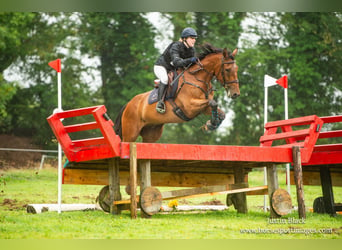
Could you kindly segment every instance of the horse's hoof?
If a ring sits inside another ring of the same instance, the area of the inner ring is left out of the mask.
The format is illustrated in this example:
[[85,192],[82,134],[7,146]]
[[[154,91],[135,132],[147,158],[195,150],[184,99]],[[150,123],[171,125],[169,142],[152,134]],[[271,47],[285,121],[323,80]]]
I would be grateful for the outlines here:
[[213,125],[210,120],[208,120],[205,125],[207,131],[208,130],[214,130],[218,128],[218,125]]
[[203,131],[208,131],[208,127],[205,125],[203,125],[199,128]]

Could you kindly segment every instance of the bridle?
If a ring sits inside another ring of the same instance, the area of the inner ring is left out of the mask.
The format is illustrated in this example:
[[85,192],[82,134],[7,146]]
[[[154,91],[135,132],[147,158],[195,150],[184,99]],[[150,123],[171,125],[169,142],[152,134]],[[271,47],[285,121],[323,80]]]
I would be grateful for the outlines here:
[[229,87],[228,85],[235,83],[239,83],[239,80],[237,79],[230,81],[226,81],[224,69],[224,64],[234,64],[235,62],[234,58],[231,56],[229,57],[233,60],[232,61],[226,62],[224,62],[224,55],[222,58],[221,71],[221,73],[223,81],[223,87],[225,88]]
[[[200,61],[199,60],[195,63],[200,66],[200,68],[192,72],[188,71],[188,68],[190,65],[181,73],[183,80],[183,82],[180,87],[176,93],[174,98],[176,98],[176,97],[182,88],[184,84],[187,84],[197,88],[201,90],[205,95],[206,99],[208,99],[209,95],[214,89],[209,87],[211,82],[207,82],[203,80],[198,79],[196,75],[195,74],[200,71],[202,70],[213,77],[214,76],[216,76],[215,72],[213,73],[209,72],[208,70],[204,68]],[[230,81],[226,81],[224,69],[224,65],[227,64],[234,64],[235,62],[234,57],[231,55],[228,56],[233,60],[231,61],[225,62],[225,58],[226,57],[222,56],[221,70],[221,73],[223,81],[222,86],[226,89],[228,88],[230,84],[239,83],[238,79]],[[187,71],[191,74],[195,75],[196,80],[205,83],[207,90],[204,89],[200,86],[196,84],[189,82],[185,81],[184,72]]]

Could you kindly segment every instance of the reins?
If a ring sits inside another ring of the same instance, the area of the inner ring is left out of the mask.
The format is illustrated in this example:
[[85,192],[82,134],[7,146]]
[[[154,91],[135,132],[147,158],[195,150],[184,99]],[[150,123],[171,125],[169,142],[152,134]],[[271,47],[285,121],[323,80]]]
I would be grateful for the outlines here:
[[[205,84],[207,90],[206,90],[202,87],[196,84],[186,81],[185,78],[184,74],[189,68],[192,64],[190,64],[180,73],[176,79],[177,81],[181,75],[183,80],[183,81],[181,85],[177,91],[174,97],[175,100],[185,83],[186,84],[187,84],[197,88],[203,92],[205,96],[206,99],[208,99],[211,92],[214,91],[214,87],[210,87],[210,81],[206,82],[205,80],[198,79],[196,73],[201,71],[205,71],[208,75],[215,76],[215,73],[212,73],[205,69],[199,60],[195,63],[201,67],[196,70],[191,72],[189,70],[189,73],[195,76],[196,80]],[[227,85],[235,83],[239,83],[239,81],[238,80],[226,81],[225,75],[224,72],[224,64],[234,64],[235,62],[234,58],[232,58],[232,61],[226,62],[224,62],[224,57],[222,57],[221,69],[221,73],[223,81],[223,87],[227,89]]]
[[213,75],[205,69],[199,60],[195,63],[201,67],[197,70],[192,72],[189,71],[190,74],[194,75],[197,81],[202,82],[206,85],[207,89],[207,91],[206,91],[200,86],[196,84],[186,81],[185,78],[184,74],[189,68],[192,64],[189,64],[186,69],[185,68],[179,76],[182,75],[183,82],[177,91],[174,97],[175,100],[184,85],[185,84],[186,84],[190,85],[199,89],[205,94],[205,98],[208,99],[210,94],[213,90],[213,88],[209,88],[210,84],[210,82],[211,81],[207,82],[204,80],[198,79],[196,75],[195,74],[198,72],[203,70],[210,75]]

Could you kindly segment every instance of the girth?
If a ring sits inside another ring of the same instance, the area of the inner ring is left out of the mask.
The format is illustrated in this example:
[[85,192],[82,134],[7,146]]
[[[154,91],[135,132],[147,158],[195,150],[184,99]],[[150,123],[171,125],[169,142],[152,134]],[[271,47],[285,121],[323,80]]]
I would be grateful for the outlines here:
[[173,108],[173,111],[177,117],[178,116],[181,119],[185,121],[189,121],[193,119],[194,118],[191,118],[187,117],[180,107],[178,107],[178,105],[173,101],[175,100],[170,99],[169,101]]

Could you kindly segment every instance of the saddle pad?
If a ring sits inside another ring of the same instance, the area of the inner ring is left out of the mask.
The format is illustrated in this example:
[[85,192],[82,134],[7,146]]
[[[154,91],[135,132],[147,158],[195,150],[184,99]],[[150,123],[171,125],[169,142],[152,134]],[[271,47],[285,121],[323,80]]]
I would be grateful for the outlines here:
[[[172,99],[175,95],[178,88],[179,81],[175,82],[171,85],[171,89],[170,87],[168,87],[166,95],[165,100]],[[148,104],[152,104],[158,101],[158,88],[154,88],[151,92],[148,99]]]

